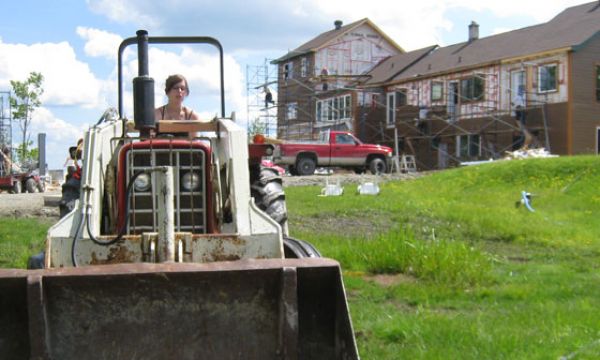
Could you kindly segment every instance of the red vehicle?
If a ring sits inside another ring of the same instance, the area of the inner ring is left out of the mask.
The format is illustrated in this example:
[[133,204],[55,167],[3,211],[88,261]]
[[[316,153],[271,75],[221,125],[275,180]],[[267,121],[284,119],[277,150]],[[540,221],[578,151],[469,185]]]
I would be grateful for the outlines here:
[[45,189],[44,183],[38,175],[32,172],[20,173],[4,174],[4,172],[0,172],[0,190],[6,190],[12,193],[20,193],[24,191],[31,193],[38,191],[42,193]]
[[328,131],[321,133],[319,141],[311,142],[284,143],[277,145],[274,153],[273,162],[278,165],[287,165],[291,175],[312,175],[317,167],[338,167],[354,169],[357,173],[361,173],[368,169],[374,174],[379,174],[387,171],[391,162],[392,151],[390,147],[372,144],[364,144],[351,133],[342,131]]

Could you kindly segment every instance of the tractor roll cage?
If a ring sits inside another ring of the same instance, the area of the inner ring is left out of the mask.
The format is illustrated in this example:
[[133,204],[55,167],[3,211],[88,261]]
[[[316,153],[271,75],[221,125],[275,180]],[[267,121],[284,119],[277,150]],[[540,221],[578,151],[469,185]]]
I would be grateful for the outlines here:
[[[148,44],[207,44],[212,45],[219,50],[220,72],[220,85],[221,107],[221,117],[225,118],[224,77],[224,70],[223,49],[221,43],[215,38],[203,36],[187,36],[177,37],[170,36],[166,37],[148,37]],[[124,50],[130,45],[138,43],[138,37],[131,37],[123,40],[119,46],[118,55],[118,107],[119,117],[123,119],[123,100],[122,57]]]

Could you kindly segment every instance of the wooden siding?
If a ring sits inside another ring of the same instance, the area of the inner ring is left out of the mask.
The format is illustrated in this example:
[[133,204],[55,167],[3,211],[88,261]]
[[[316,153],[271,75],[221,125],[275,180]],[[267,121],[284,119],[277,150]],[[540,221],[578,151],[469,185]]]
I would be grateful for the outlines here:
[[572,141],[574,154],[596,154],[596,128],[600,126],[600,103],[596,99],[596,66],[600,66],[600,36],[597,35],[592,38],[583,46],[572,54],[573,63],[571,80],[572,82],[572,104],[571,108],[572,124]]

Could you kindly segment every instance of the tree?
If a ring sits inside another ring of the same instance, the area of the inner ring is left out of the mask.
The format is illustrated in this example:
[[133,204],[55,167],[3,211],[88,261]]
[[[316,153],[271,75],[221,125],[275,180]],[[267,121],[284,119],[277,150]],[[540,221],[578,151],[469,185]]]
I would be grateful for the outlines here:
[[13,89],[14,96],[10,96],[10,103],[13,110],[13,120],[18,122],[22,136],[22,141],[19,147],[20,152],[19,155],[20,160],[26,159],[28,154],[28,147],[31,143],[29,139],[30,135],[28,132],[31,120],[31,116],[35,109],[41,105],[40,97],[43,93],[42,83],[43,81],[43,74],[36,72],[31,72],[25,82],[11,80],[10,82]]

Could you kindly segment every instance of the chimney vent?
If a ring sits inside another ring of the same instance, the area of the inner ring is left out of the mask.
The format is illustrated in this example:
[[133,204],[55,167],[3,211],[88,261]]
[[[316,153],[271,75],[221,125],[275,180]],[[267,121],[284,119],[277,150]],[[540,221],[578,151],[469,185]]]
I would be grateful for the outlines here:
[[478,39],[479,37],[479,25],[474,21],[472,21],[468,28],[469,28],[469,36],[468,41],[470,42]]
[[335,30],[339,30],[342,27],[343,23],[341,20],[337,20],[335,21],[334,22]]

